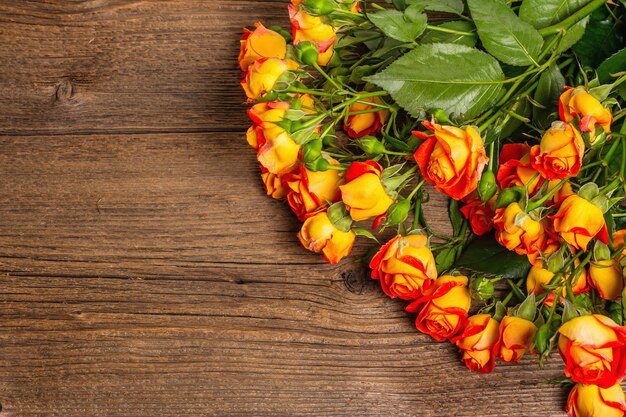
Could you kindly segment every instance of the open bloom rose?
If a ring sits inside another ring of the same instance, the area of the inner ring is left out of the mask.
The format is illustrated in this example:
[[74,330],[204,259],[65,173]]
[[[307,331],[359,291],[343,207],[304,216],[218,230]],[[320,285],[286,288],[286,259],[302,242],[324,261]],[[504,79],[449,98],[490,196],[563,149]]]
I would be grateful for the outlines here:
[[326,65],[332,57],[333,53],[333,45],[336,39],[336,33],[333,26],[324,22],[323,17],[313,16],[308,13],[299,6],[300,1],[292,1],[293,4],[288,5],[290,19],[292,27],[293,44],[296,46],[303,41],[309,41],[316,45],[319,53],[318,62],[319,65]]
[[[551,282],[555,274],[542,266],[541,262],[537,264],[532,266],[526,279],[526,288],[528,293],[537,295],[545,292],[545,286]],[[572,292],[574,295],[589,291],[587,283],[587,273],[584,268],[577,277],[573,278],[571,283],[572,287]],[[553,291],[544,298],[543,303],[551,307],[557,295]],[[569,275],[564,275],[561,280],[562,282],[569,279]],[[567,293],[566,288],[562,288],[562,296],[565,297]]]
[[575,176],[579,173],[585,149],[584,142],[579,132],[570,124],[558,121],[553,123],[552,127],[545,133],[539,145],[532,146],[530,153],[530,159],[532,167],[538,171],[542,177],[550,180],[561,179],[568,177]]
[[624,393],[620,385],[617,384],[607,388],[601,388],[595,385],[576,384],[571,391],[567,402],[566,411],[569,417],[622,417],[626,416],[626,401]]
[[353,162],[347,170],[345,174],[345,184],[339,187],[341,191],[342,199],[349,211],[352,219],[356,221],[365,220],[385,213],[394,201],[389,197],[384,188],[381,181],[382,167],[375,161],[370,160],[363,162]]
[[284,59],[286,54],[286,40],[278,33],[268,29],[260,23],[255,23],[255,30],[251,31],[244,27],[244,34],[241,39],[240,53],[238,59],[239,65],[242,71],[246,72],[249,66],[259,59],[272,57],[277,58]]
[[416,326],[418,330],[433,337],[436,341],[444,341],[450,339],[466,326],[468,313],[471,303],[470,293],[467,287],[468,279],[464,276],[447,276],[440,277],[426,290],[422,296],[406,307],[406,312],[417,313]]
[[519,362],[527,350],[530,350],[537,328],[531,321],[519,317],[511,316],[505,316],[500,323],[500,333],[496,349],[497,354],[501,361],[506,362]]
[[[348,117],[348,119],[344,125],[344,129],[351,138],[357,138],[370,135],[375,135],[380,132],[389,115],[389,110],[383,109],[378,111],[359,114],[354,114]],[[356,102],[349,106],[348,113],[353,113],[364,112],[374,110],[378,107]],[[382,100],[378,97],[370,97],[363,100],[374,103],[382,104]]]
[[610,133],[610,129],[613,119],[610,111],[601,104],[597,99],[587,92],[583,86],[575,88],[567,88],[565,92],[560,96],[559,103],[559,115],[562,121],[568,123],[577,118],[580,119],[579,126],[581,131],[586,132],[594,132],[596,124],[600,125],[605,133]]
[[556,214],[548,217],[553,219],[554,230],[568,243],[578,249],[586,250],[589,242],[592,238],[596,237],[604,243],[608,243],[608,234],[602,210],[587,200],[575,194],[573,194],[561,201],[559,208]]
[[299,240],[305,248],[313,252],[322,253],[326,261],[332,264],[338,263],[341,259],[349,254],[355,241],[356,236],[354,231],[344,232],[335,227],[330,220],[326,212],[321,212],[306,219],[298,235]]
[[[309,214],[315,212],[323,205],[328,202],[333,203],[339,201],[341,197],[339,186],[342,180],[340,173],[336,170],[330,169],[326,171],[310,171],[300,164],[299,168],[287,174],[283,178],[283,186],[287,193],[287,200],[289,205],[300,221],[304,221]],[[334,165],[339,164],[335,161],[331,159],[330,163]]]
[[591,262],[589,269],[589,284],[598,291],[599,295],[604,299],[609,300],[615,300],[620,297],[624,288],[624,278],[620,264],[615,260],[599,260]]
[[496,198],[495,196],[485,204],[476,196],[471,195],[463,201],[466,203],[460,210],[464,217],[469,220],[472,231],[476,235],[481,236],[487,233],[493,229],[493,220],[495,213],[495,204]]
[[515,202],[504,208],[497,209],[494,219],[494,224],[496,231],[496,240],[503,246],[519,254],[526,254],[534,250],[533,246],[536,246],[537,242],[541,240],[545,234],[545,230],[542,224],[538,221],[532,218],[522,210],[518,203]]
[[519,143],[515,144],[507,144],[503,145],[499,158],[499,166],[497,174],[497,183],[501,189],[517,186],[526,186],[529,194],[532,195],[542,184],[544,179],[538,175],[538,171],[532,167],[530,160],[530,146],[526,144]]
[[421,296],[424,290],[432,284],[437,275],[434,257],[427,245],[428,239],[425,235],[412,235],[404,236],[398,235],[382,246],[372,259],[369,265],[372,271],[372,278],[380,281],[383,291],[391,298],[400,298],[406,300],[414,300]]
[[279,200],[283,200],[286,196],[286,192],[282,185],[282,181],[281,177],[275,174],[270,173],[267,169],[261,166],[261,175],[265,191],[266,191],[267,195],[275,199]]
[[482,139],[477,130],[470,126],[466,126],[464,130],[456,127],[439,125],[426,121],[422,124],[434,134],[430,135],[417,131],[412,132],[415,136],[425,140],[415,152],[414,157],[425,180],[431,183],[439,191],[457,200],[462,199],[475,190],[485,165],[489,160],[485,152]]
[[248,67],[248,71],[241,82],[241,86],[249,100],[252,101],[260,98],[273,89],[277,81],[285,72],[298,69],[299,65],[294,61],[288,59],[272,58],[260,58]]
[[626,374],[626,328],[618,325],[608,317],[601,315],[593,315],[576,317],[563,324],[559,330],[558,348],[566,366],[565,375],[574,381],[583,384],[590,384],[597,385],[603,388],[608,388],[620,382]]
[[483,373],[489,373],[494,370],[496,353],[495,349],[499,336],[499,322],[487,314],[479,314],[470,317],[466,326],[461,333],[452,340],[462,352],[462,362],[471,370]]

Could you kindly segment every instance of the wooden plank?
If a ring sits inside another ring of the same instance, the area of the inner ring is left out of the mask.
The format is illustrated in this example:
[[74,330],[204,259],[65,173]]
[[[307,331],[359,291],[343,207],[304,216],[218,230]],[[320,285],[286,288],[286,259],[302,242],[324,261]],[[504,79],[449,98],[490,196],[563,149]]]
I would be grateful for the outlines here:
[[67,2],[39,2],[16,0],[1,0],[0,5],[0,91],[0,132],[13,134],[121,131],[125,132],[158,131],[243,130],[248,124],[242,104],[246,97],[238,89],[240,74],[236,62],[242,28],[260,20],[269,24],[289,25],[285,0],[247,0],[225,1],[190,0],[154,1],[123,0]]
[[[561,376],[562,362],[555,356],[542,371],[528,358],[519,366],[498,366],[491,376],[469,373],[458,361],[453,345],[437,343],[417,332],[401,301],[388,300],[359,264],[349,260],[337,266],[324,265],[322,259],[301,249],[294,235],[298,226],[286,207],[264,196],[252,152],[237,133],[26,137],[0,137],[0,291],[0,416],[197,416],[201,415],[256,416],[289,415],[316,416],[561,416],[565,392],[542,381]],[[431,211],[441,212],[441,200]]]

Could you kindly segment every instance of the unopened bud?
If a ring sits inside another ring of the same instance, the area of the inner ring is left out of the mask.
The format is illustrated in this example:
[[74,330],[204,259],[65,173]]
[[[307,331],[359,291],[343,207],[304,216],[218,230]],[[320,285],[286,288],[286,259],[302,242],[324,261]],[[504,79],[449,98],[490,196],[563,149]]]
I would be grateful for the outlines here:
[[309,41],[301,41],[297,46],[295,50],[297,59],[303,64],[308,65],[313,65],[317,63],[319,55],[318,49],[316,45]]
[[313,15],[321,16],[331,14],[337,7],[335,2],[331,0],[304,0],[301,4],[305,7],[307,11]]
[[358,144],[368,156],[375,156],[384,154],[386,151],[385,147],[379,140],[372,136],[366,136],[358,140]]
[[387,212],[387,216],[385,224],[389,226],[404,223],[408,217],[411,205],[410,200],[406,199],[402,199],[397,202],[391,205]]
[[496,178],[493,172],[488,167],[482,174],[481,178],[478,185],[477,190],[483,204],[487,203],[496,193],[498,189],[496,182]]
[[474,299],[483,300],[487,300],[492,298],[494,293],[494,286],[491,280],[483,277],[480,277],[473,280],[471,287],[471,294]]

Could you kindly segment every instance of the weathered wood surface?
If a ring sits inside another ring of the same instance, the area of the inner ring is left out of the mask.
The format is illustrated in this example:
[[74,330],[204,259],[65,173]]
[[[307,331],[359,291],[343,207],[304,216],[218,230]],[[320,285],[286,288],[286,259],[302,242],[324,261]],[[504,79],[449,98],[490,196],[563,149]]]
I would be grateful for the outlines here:
[[388,300],[359,263],[349,260],[332,267],[300,247],[295,236],[298,226],[286,207],[263,195],[253,154],[240,134],[246,123],[234,60],[241,26],[260,18],[274,23],[285,21],[285,1],[15,1],[0,1],[0,269],[0,417],[45,416],[256,416],[283,415],[334,416],[562,416],[564,390],[541,382],[561,375],[561,362],[556,357],[541,371],[530,358],[518,366],[500,366],[488,377],[468,372],[458,361],[453,345],[436,343],[416,331],[401,302]]

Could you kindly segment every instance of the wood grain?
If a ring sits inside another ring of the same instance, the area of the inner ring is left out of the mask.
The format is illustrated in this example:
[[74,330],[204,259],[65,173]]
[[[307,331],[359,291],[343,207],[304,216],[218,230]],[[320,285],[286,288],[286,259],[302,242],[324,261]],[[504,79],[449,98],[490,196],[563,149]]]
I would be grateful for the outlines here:
[[282,415],[557,416],[563,400],[561,390],[541,382],[560,375],[560,360],[555,357],[541,373],[529,359],[520,366],[500,366],[491,377],[466,372],[451,345],[436,343],[416,331],[401,302],[388,300],[359,263],[347,261],[337,266],[324,265],[320,258],[301,249],[294,235],[298,226],[284,205],[263,195],[254,158],[239,134],[181,134],[175,135],[107,135],[0,138],[0,163],[6,180],[0,183],[0,281],[0,396],[3,416],[119,416]]

